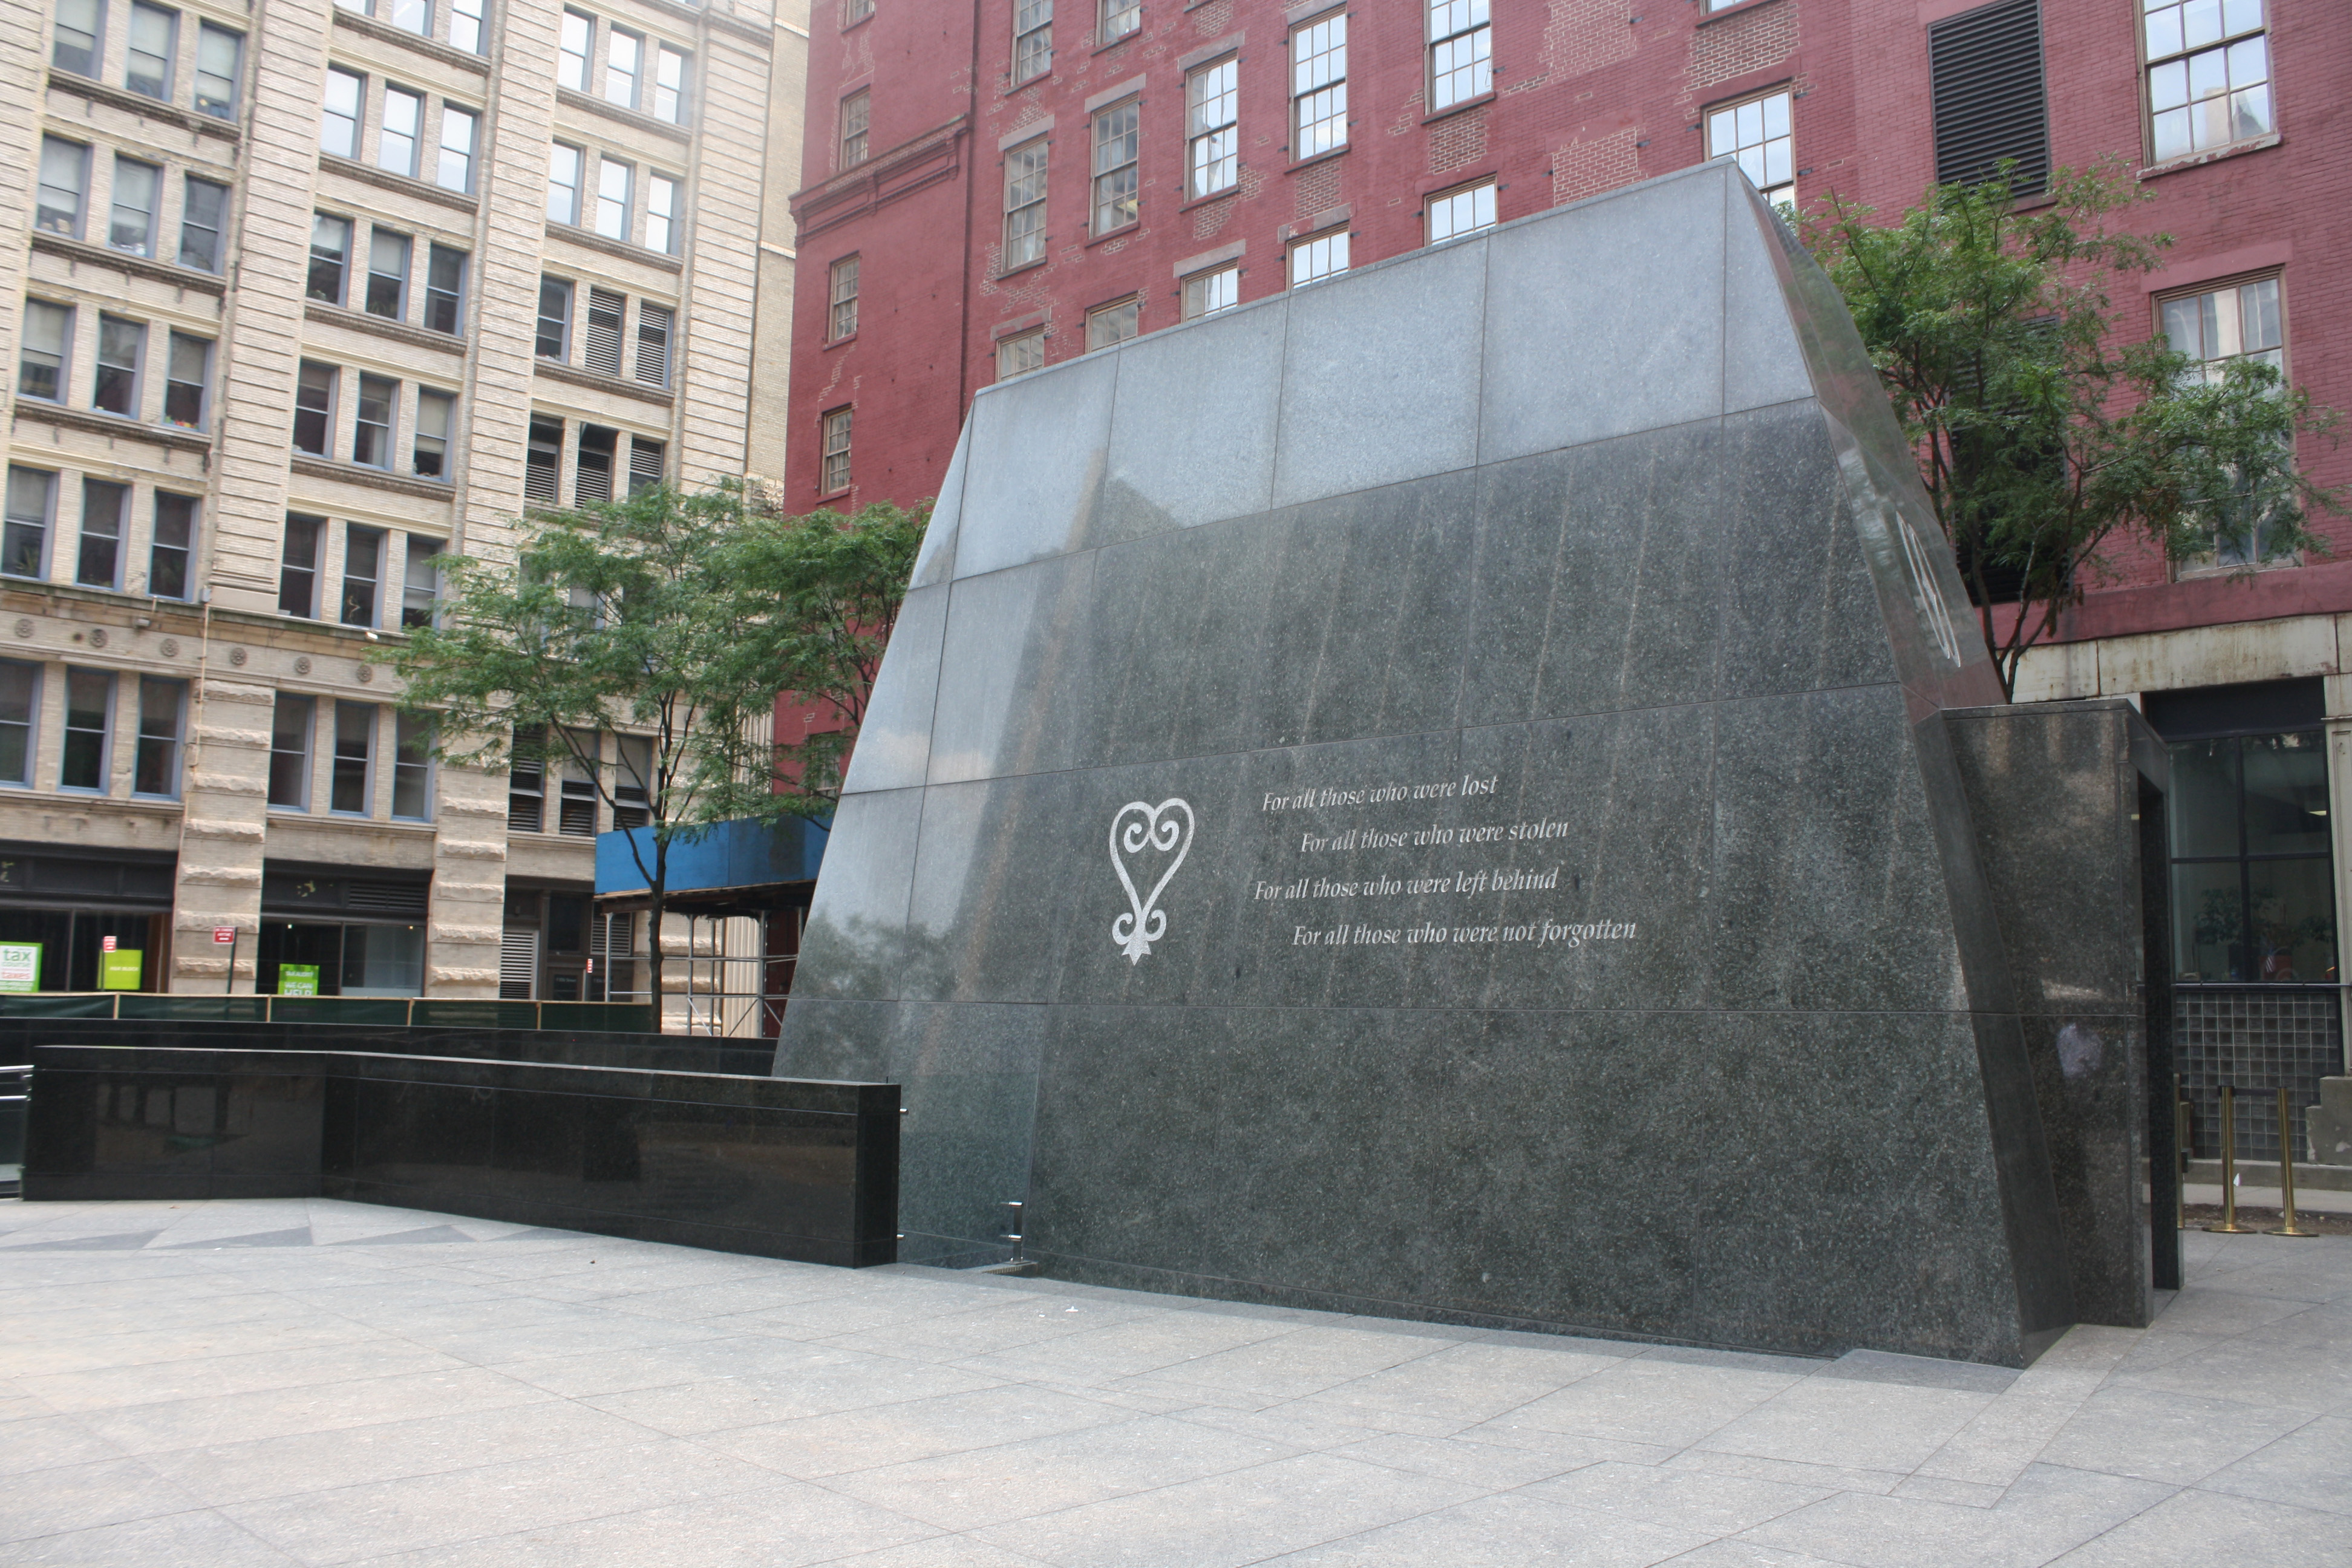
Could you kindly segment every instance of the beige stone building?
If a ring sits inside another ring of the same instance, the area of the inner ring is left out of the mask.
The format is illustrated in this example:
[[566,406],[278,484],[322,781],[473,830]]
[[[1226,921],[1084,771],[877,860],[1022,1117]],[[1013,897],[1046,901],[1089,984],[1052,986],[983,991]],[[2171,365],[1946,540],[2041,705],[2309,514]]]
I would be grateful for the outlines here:
[[16,110],[0,119],[1,332],[7,338],[5,522],[0,526],[0,944],[39,943],[42,989],[96,989],[104,973],[145,990],[299,989],[392,995],[595,997],[638,931],[590,918],[594,837],[614,816],[582,778],[494,775],[435,765],[367,652],[434,611],[438,553],[499,557],[526,507],[611,496],[654,479],[697,484],[745,472],[769,129],[801,113],[769,113],[784,33],[760,0],[5,0],[0,84]]

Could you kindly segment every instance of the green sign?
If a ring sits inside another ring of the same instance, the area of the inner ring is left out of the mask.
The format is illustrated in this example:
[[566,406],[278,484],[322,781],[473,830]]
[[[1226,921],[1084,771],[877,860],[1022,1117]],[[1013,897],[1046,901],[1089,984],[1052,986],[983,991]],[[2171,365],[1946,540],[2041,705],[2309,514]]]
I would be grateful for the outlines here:
[[316,996],[320,994],[320,969],[318,965],[282,964],[278,968],[278,994],[289,996]]
[[31,993],[38,990],[43,947],[40,943],[0,944],[0,993]]
[[137,991],[141,985],[143,954],[141,950],[116,950],[100,952],[100,989],[112,991]]

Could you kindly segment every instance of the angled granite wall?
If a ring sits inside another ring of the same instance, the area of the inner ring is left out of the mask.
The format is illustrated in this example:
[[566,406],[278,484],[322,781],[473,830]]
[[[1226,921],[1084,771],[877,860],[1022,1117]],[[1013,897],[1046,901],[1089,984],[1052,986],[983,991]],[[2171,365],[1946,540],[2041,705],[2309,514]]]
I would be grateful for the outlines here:
[[[992,388],[975,399],[852,766],[803,952],[776,1072],[904,1084],[903,1258],[1001,1258],[1016,1201],[1027,1253],[1055,1275],[1234,1298],[1808,1352],[1862,1346],[2020,1363],[2075,1318],[2083,1204],[2063,1204],[1984,835],[1944,711],[2000,702],[1956,573],[1855,334],[1825,280],[1730,166],[1713,164],[1288,293]],[[1999,773],[2000,808],[2030,811],[2048,779]]]

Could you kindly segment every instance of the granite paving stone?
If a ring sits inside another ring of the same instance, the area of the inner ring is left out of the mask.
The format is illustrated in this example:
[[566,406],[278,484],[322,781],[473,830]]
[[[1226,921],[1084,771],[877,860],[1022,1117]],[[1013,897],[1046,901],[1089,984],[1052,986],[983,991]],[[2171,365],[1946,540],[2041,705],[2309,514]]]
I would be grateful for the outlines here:
[[[0,1563],[455,1568],[1112,1568],[1268,1563],[1466,1568],[1671,1563],[1677,1568],[2144,1568],[2236,1562],[2284,1568],[2352,1561],[2352,1412],[2329,1407],[2352,1357],[2352,1313],[2330,1303],[2352,1277],[2352,1239],[2194,1238],[2188,1285],[2145,1330],[2075,1329],[2023,1372],[1866,1352],[1818,1360],[1412,1323],[908,1266],[849,1272],[477,1222],[434,1241],[382,1243],[367,1258],[324,1237],[436,1229],[437,1215],[292,1200],[44,1209],[0,1201],[0,1235],[142,1239],[136,1246],[0,1256]],[[315,1338],[341,1323],[352,1338],[216,1354],[278,1324]],[[308,1231],[299,1245],[187,1247],[185,1239]],[[607,1259],[620,1265],[567,1300],[549,1294]]]

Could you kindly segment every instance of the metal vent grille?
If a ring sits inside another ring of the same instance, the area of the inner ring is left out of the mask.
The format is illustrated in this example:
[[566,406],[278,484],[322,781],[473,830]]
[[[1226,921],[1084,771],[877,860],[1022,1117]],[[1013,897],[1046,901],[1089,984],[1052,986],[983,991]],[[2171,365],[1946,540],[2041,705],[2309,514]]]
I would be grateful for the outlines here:
[[630,460],[629,490],[631,494],[662,484],[665,476],[666,459],[666,443],[637,437],[632,438]]
[[346,904],[351,910],[389,913],[424,914],[427,908],[427,889],[423,885],[352,880],[347,884]]
[[597,374],[617,377],[622,374],[623,350],[623,316],[626,297],[617,292],[593,287],[590,290],[582,352],[584,367]]
[[504,1000],[531,1000],[534,996],[540,932],[531,929],[509,929],[502,931],[499,970],[499,999]]
[[641,302],[639,307],[635,378],[644,383],[657,386],[666,386],[669,384],[670,365],[670,346],[675,314],[667,308]]
[[2040,0],[2005,0],[1934,25],[1928,31],[1937,181],[1974,184],[1991,178],[2002,159],[2016,160],[2012,188],[2020,195],[2040,193],[2047,184],[2050,163]]

